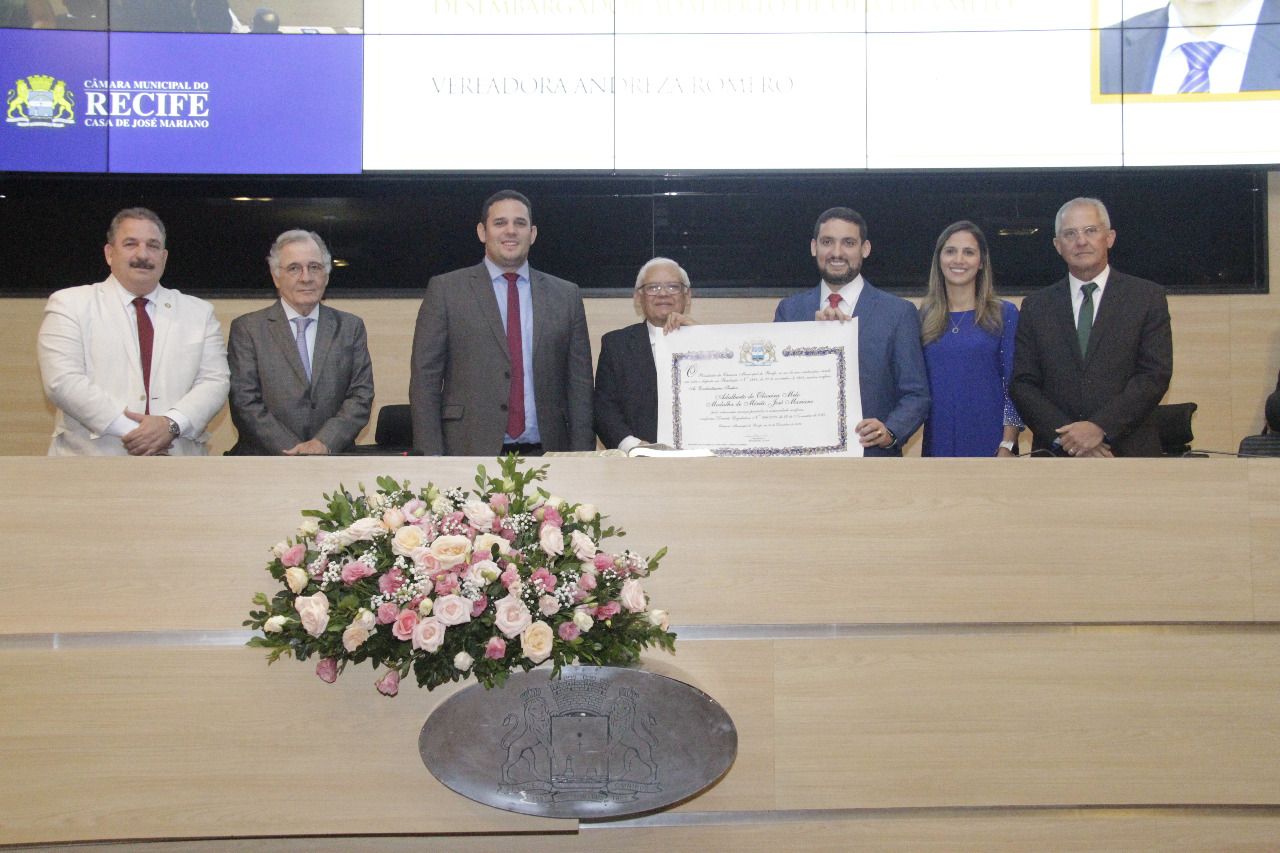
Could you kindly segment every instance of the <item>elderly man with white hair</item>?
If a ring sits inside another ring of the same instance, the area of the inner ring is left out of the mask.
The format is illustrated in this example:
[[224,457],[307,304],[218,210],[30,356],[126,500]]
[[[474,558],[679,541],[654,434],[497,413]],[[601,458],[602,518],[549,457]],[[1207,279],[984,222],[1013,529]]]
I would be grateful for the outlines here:
[[688,314],[693,299],[689,275],[679,264],[669,258],[655,257],[642,266],[638,274],[633,298],[636,312],[644,318],[642,322],[605,334],[602,338],[594,394],[594,429],[605,446],[628,452],[636,446],[655,442],[657,431],[657,376],[653,350],[659,336],[695,322]]

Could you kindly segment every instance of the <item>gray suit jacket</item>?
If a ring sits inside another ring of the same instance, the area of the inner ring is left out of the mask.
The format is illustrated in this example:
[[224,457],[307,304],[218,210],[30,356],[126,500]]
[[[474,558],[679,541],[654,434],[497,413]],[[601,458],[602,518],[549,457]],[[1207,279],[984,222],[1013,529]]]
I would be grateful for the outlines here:
[[[487,268],[483,263],[431,278],[418,315],[413,342],[410,386],[414,447],[429,455],[498,455],[504,442],[510,374],[506,335]],[[577,285],[530,268],[533,315],[533,375],[535,404],[542,445],[548,451],[591,450],[596,446],[592,426],[592,376],[590,346],[583,303]]]
[[[1169,20],[1166,6],[1125,20],[1121,25],[1104,28],[1100,34],[1100,90],[1102,94],[1151,94]],[[1264,0],[1248,54],[1240,91],[1280,90],[1280,26],[1280,0]]]
[[318,439],[333,452],[346,451],[368,421],[375,388],[363,320],[352,314],[321,306],[316,331],[311,382],[307,382],[291,326],[279,300],[269,306],[236,319],[231,323],[228,358],[231,371],[230,403],[232,420],[240,435],[231,455],[275,455],[305,440]]

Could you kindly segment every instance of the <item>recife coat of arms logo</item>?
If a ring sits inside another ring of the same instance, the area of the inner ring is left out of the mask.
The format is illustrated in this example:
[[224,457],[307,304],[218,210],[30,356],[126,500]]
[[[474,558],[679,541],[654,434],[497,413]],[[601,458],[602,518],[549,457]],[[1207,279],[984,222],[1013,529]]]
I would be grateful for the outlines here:
[[6,102],[6,122],[21,127],[59,127],[75,124],[74,95],[68,88],[66,82],[47,75],[36,74],[15,81],[15,87],[8,91]]

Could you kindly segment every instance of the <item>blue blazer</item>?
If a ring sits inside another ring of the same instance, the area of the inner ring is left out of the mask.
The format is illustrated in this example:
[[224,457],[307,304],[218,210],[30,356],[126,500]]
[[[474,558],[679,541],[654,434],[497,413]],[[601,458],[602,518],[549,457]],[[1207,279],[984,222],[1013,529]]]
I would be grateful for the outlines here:
[[[865,448],[866,456],[901,456],[901,448],[923,423],[929,411],[930,399],[917,310],[910,302],[874,288],[865,281],[852,316],[859,318],[859,382],[863,417],[880,419],[899,440],[893,449]],[[774,322],[812,321],[820,307],[821,285],[781,300],[775,312]]]
[[[1102,94],[1147,94],[1151,93],[1169,21],[1166,6],[1128,19],[1120,25],[1104,28],[1100,34],[1100,90]],[[1241,91],[1280,90],[1280,30],[1280,0],[1265,0],[1262,6],[1254,36],[1251,43],[1241,84]]]

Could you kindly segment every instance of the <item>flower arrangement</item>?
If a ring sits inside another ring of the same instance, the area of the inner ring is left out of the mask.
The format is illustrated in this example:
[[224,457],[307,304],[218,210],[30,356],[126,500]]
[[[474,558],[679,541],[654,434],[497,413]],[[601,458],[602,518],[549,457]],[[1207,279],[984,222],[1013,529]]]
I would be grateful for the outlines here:
[[270,598],[258,592],[246,626],[262,632],[247,644],[268,649],[269,664],[288,654],[303,660],[318,656],[317,675],[331,684],[348,663],[386,667],[374,684],[380,693],[393,697],[411,670],[419,685],[428,689],[472,675],[487,688],[502,684],[510,672],[551,661],[553,678],[565,664],[630,665],[647,646],[675,649],[666,612],[650,608],[641,580],[657,569],[665,547],[649,559],[626,550],[614,554],[600,550],[602,541],[625,532],[602,524],[602,516],[591,504],[571,504],[529,485],[545,478],[546,467],[522,470],[519,456],[500,458],[498,477],[478,465],[475,492],[431,485],[415,492],[408,483],[379,476],[376,492],[352,494],[342,487],[325,497],[328,510],[307,510],[295,536],[274,546],[267,571],[285,587]]

